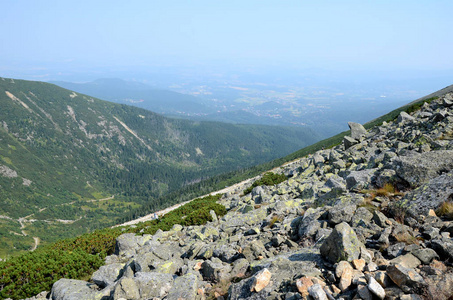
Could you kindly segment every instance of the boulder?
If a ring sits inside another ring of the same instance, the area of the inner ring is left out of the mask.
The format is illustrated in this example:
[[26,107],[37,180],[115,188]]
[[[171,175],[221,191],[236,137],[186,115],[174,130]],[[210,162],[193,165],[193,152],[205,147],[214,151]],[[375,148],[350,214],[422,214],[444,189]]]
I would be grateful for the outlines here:
[[124,268],[125,264],[117,263],[112,263],[114,264],[105,265],[100,267],[97,271],[92,274],[91,280],[96,284],[102,288],[103,288],[114,283],[118,278],[122,269]]
[[218,282],[222,280],[230,278],[231,266],[228,264],[223,263],[220,259],[214,258],[210,259],[212,260],[206,260],[202,265],[201,273],[202,273],[204,279],[210,281],[214,281]]
[[77,300],[81,299],[94,300],[101,299],[104,294],[102,291],[96,290],[96,285],[88,283],[84,281],[79,280],[67,279],[63,278],[54,283],[52,287],[50,298],[53,300]]
[[349,262],[360,257],[361,249],[359,249],[363,246],[359,241],[354,231],[347,223],[343,222],[335,226],[334,230],[332,232],[322,245],[320,249],[321,253],[325,258],[334,263],[343,260],[345,260]]
[[435,210],[440,207],[441,204],[451,198],[453,194],[453,170],[451,172],[435,177],[428,182],[413,190],[406,194],[404,198],[397,203],[397,207],[404,207],[408,215],[419,220],[421,216],[427,216],[430,210]]
[[116,239],[115,250],[114,254],[119,255],[125,255],[127,256],[135,254],[137,249],[141,246],[143,246],[145,242],[151,239],[153,237],[150,235],[136,236],[135,234],[131,233],[127,233],[121,235]]
[[351,190],[354,189],[360,190],[361,189],[367,188],[371,183],[372,178],[376,169],[367,169],[365,170],[357,171],[353,171],[346,177],[347,189]]
[[298,234],[299,238],[305,238],[314,236],[319,229],[320,227],[318,220],[324,212],[324,209],[320,208],[311,208],[307,209],[300,223],[298,230]]
[[181,299],[188,300],[195,300],[197,295],[198,285],[198,277],[194,274],[188,273],[188,274],[176,278],[173,285],[170,290],[166,299],[169,300],[177,300]]
[[413,269],[404,267],[398,264],[394,265],[387,266],[387,274],[395,284],[401,288],[408,287],[411,291],[415,292],[419,292],[426,287],[426,283],[420,274]]
[[412,153],[408,156],[401,156],[392,160],[392,167],[398,176],[408,182],[411,186],[416,187],[428,182],[429,180],[437,177],[443,173],[448,172],[453,169],[453,150],[436,150],[438,151],[433,151],[421,153]]
[[308,288],[309,295],[314,299],[317,300],[328,300],[327,294],[326,293],[321,285],[322,284],[314,284]]
[[343,142],[345,150],[346,150],[359,143],[358,142],[358,141],[352,138],[353,137],[346,136],[343,138]]
[[164,274],[152,272],[139,272],[135,274],[134,280],[138,288],[140,295],[140,299],[151,298],[155,297],[162,298],[167,295],[171,288],[173,284],[174,280],[172,275],[168,274]]
[[136,300],[140,299],[140,293],[136,283],[135,283],[134,279],[130,278],[121,278],[115,286],[113,293],[113,299],[125,299]]
[[352,122],[348,122],[348,125],[350,129],[351,133],[351,138],[356,139],[354,140],[359,140],[367,134],[367,132],[365,128],[361,124]]
[[342,222],[347,222],[348,224],[351,220],[356,210],[356,205],[338,205],[328,210],[328,219],[331,224],[334,225],[338,224]]
[[397,123],[402,124],[400,123],[404,123],[406,122],[415,120],[416,119],[407,113],[403,111],[399,114],[399,115],[397,119]]

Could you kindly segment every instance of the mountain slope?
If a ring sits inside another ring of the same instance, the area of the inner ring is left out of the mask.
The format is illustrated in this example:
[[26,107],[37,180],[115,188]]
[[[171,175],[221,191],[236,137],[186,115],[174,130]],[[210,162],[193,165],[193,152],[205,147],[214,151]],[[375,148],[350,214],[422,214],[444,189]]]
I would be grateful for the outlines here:
[[63,237],[79,234],[87,230],[112,224],[116,218],[131,210],[152,202],[155,198],[176,190],[183,186],[220,173],[261,163],[291,152],[316,140],[316,134],[307,129],[281,128],[266,126],[243,126],[210,122],[198,122],[170,119],[143,109],[104,101],[64,89],[51,84],[1,78],[0,83],[0,183],[0,216],[1,254],[15,249],[28,250],[34,243],[32,236],[38,237],[45,243]]
[[[226,193],[195,200],[156,220],[121,228],[111,228],[63,241],[29,254],[0,263],[3,275],[0,279],[0,297],[22,298],[52,288],[52,299],[63,299],[83,294],[87,298],[188,298],[195,299],[198,292],[207,298],[226,297],[230,299],[300,298],[309,294],[320,299],[354,298],[449,299],[453,297],[452,278],[453,241],[451,237],[453,214],[452,198],[453,156],[453,92],[440,97],[424,98],[378,119],[386,121],[367,130],[359,124],[351,123],[351,134],[338,145],[326,144],[330,148],[317,151],[272,170],[278,174],[267,173],[254,182],[248,181],[233,187]],[[87,278],[92,273],[90,282],[68,278]],[[63,257],[54,257],[56,253],[69,252]],[[58,266],[63,263],[68,267],[62,272]],[[44,269],[49,276],[39,276]],[[37,283],[29,279],[39,278]]]

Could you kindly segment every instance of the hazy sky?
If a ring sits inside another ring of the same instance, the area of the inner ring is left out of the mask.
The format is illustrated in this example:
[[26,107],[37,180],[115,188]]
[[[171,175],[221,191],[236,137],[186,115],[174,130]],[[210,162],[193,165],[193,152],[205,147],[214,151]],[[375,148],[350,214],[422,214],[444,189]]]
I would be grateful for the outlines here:
[[453,1],[419,0],[339,1],[296,1],[282,0],[268,1],[230,0],[218,1],[214,0],[114,1],[88,1],[82,0],[48,1],[0,0],[0,35],[2,39],[0,47],[0,76],[13,70],[27,72],[32,69],[37,72],[50,67],[58,69],[86,66],[111,66],[118,67],[207,64],[227,65],[256,64],[256,65],[334,68],[394,70],[394,69],[453,70],[453,17]]

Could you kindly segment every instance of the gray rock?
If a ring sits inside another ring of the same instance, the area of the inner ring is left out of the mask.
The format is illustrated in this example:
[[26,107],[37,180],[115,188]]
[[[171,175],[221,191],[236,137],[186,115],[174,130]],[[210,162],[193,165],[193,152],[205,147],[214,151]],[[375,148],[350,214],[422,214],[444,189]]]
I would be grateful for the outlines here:
[[321,208],[311,208],[307,209],[300,223],[298,230],[298,234],[299,238],[305,238],[314,236],[320,227],[318,220],[324,212],[325,211]]
[[433,259],[439,259],[439,255],[432,249],[428,248],[424,249],[418,249],[414,251],[411,252],[414,256],[418,258],[422,263],[426,265],[431,263]]
[[367,132],[366,130],[361,124],[352,122],[348,122],[348,125],[351,131],[351,137],[356,140],[359,140],[367,134]]
[[114,300],[121,299],[125,299],[136,300],[140,299],[140,293],[138,287],[133,278],[126,278],[122,277],[115,286],[114,290],[112,295]]
[[234,261],[233,266],[231,273],[231,276],[234,277],[240,277],[238,278],[245,277],[245,276],[249,268],[250,264],[247,259],[241,258]]
[[453,242],[451,239],[447,240],[436,239],[438,240],[433,240],[431,241],[431,245],[432,249],[436,251],[436,253],[438,253],[440,257],[447,258],[451,260],[453,260]]
[[204,262],[203,262],[201,270],[204,279],[210,281],[214,281],[219,282],[219,281],[227,279],[231,277],[230,273],[231,271],[231,266],[228,264],[223,263],[223,262],[216,258],[212,258],[212,260],[208,260]]
[[367,286],[371,293],[375,295],[376,297],[380,299],[384,299],[385,297],[385,291],[383,287],[372,277],[370,276],[368,281],[368,285]]
[[398,117],[397,120],[397,122],[401,124],[401,123],[405,123],[406,122],[415,120],[415,118],[403,111],[402,111]]
[[115,250],[114,254],[119,255],[126,255],[126,256],[135,254],[136,250],[139,246],[143,246],[145,242],[152,238],[152,236],[150,235],[136,236],[135,234],[131,233],[126,233],[128,234],[123,234],[121,235],[116,239]]
[[392,259],[402,255],[406,245],[405,243],[397,243],[389,246],[386,250],[388,256]]
[[453,172],[449,172],[449,173],[438,176],[432,179],[418,188],[406,194],[404,198],[397,203],[397,207],[403,207],[406,211],[408,215],[413,217],[419,221],[421,215],[427,216],[430,209],[435,210],[453,194]]
[[308,288],[308,291],[311,297],[316,300],[328,300],[328,298],[325,292],[320,284],[314,284]]
[[368,187],[371,183],[372,178],[376,169],[368,169],[364,170],[358,171],[353,171],[346,177],[347,189],[351,190],[352,189],[359,189],[357,190],[363,189]]
[[347,222],[348,224],[351,220],[356,210],[356,205],[339,205],[329,209],[328,214],[328,219],[331,224],[334,225],[338,224],[342,222]]
[[167,295],[170,290],[172,286],[174,281],[173,276],[169,274],[165,274],[150,272],[139,272],[135,274],[134,280],[138,288],[140,295],[140,299],[156,297],[162,298]]
[[63,278],[54,283],[52,287],[50,298],[53,300],[77,300],[82,299],[93,300],[102,298],[105,294],[101,291],[96,290],[96,285],[87,283],[87,282],[79,280],[67,279]]
[[399,256],[389,261],[390,264],[397,264],[406,268],[414,269],[414,268],[418,267],[421,263],[421,261],[416,257],[410,253],[407,253],[407,254]]
[[351,225],[354,227],[361,226],[365,227],[366,226],[370,223],[373,217],[373,215],[367,208],[363,207],[359,207],[355,212],[355,213],[352,217],[351,221]]
[[195,300],[197,295],[198,283],[198,277],[195,275],[190,273],[176,278],[173,285],[170,290],[166,299],[169,300],[178,300],[182,299],[187,300]]
[[384,228],[390,225],[391,223],[385,215],[379,211],[374,211],[373,214],[373,220],[379,227]]
[[319,166],[323,165],[325,159],[324,158],[324,157],[317,152],[313,155],[313,163],[315,166]]
[[354,231],[347,223],[343,222],[335,226],[334,230],[324,242],[320,249],[322,255],[327,259],[332,262],[337,262],[342,260],[351,261],[360,257],[361,249],[359,248],[363,246],[359,241]]
[[428,182],[429,180],[437,177],[443,173],[453,169],[453,150],[437,150],[439,151],[434,151],[422,153],[418,153],[408,156],[402,156],[397,158],[392,161],[392,167],[396,172],[398,176],[408,182],[411,186],[416,187]]
[[346,150],[359,143],[358,142],[358,141],[352,138],[353,137],[346,136],[343,138],[343,142],[345,150]]
[[105,265],[100,267],[97,271],[92,274],[91,280],[96,284],[102,288],[103,288],[114,283],[118,278],[122,269],[124,268],[125,264],[117,263],[112,263],[114,264]]

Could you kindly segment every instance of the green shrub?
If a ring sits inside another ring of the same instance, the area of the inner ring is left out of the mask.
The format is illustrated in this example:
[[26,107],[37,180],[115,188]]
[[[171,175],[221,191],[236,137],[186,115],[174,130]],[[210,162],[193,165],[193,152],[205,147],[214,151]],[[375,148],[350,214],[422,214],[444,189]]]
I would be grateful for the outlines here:
[[262,177],[262,178],[256,181],[248,188],[244,190],[243,194],[245,195],[251,192],[255,187],[263,185],[267,185],[268,186],[278,184],[288,179],[287,178],[284,174],[276,174],[272,172],[266,172]]

